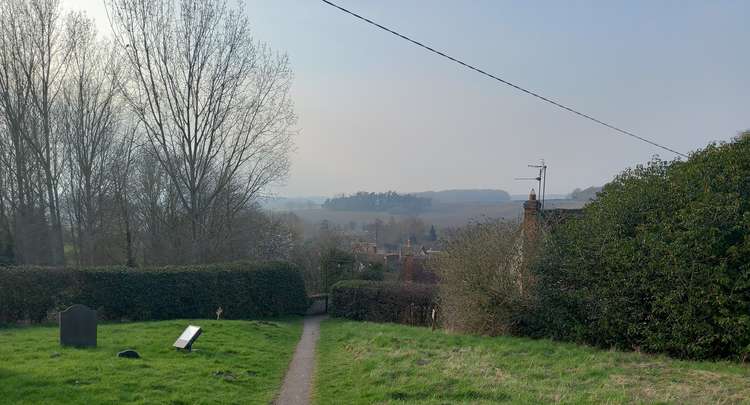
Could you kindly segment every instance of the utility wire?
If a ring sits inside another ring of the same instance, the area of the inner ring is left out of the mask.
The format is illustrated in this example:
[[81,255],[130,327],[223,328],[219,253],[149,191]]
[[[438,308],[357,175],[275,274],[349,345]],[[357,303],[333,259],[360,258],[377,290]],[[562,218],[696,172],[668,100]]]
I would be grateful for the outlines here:
[[685,154],[620,128],[579,111],[527,89],[503,79],[465,62],[408,37],[334,3],[328,0],[320,0],[323,2],[337,9],[354,17],[392,34],[413,44],[452,61],[474,71],[527,94],[574,114],[604,126],[617,132],[631,137],[686,158],[689,157]]

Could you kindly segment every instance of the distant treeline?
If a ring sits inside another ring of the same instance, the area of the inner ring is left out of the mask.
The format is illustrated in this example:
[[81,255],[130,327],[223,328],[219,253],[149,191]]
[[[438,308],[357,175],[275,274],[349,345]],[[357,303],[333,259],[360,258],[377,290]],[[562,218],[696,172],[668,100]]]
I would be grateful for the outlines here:
[[436,203],[461,204],[469,203],[490,204],[495,204],[501,202],[510,201],[511,197],[505,190],[481,189],[458,189],[456,190],[428,191],[413,194],[418,197],[429,198]]
[[587,202],[596,198],[597,194],[602,191],[602,187],[593,186],[583,189],[577,188],[571,192],[570,197],[572,199],[580,201],[585,201]]
[[342,211],[366,211],[415,213],[424,211],[431,206],[431,199],[427,198],[419,197],[409,194],[400,194],[393,191],[381,193],[358,192],[352,195],[344,195],[325,200],[323,208]]

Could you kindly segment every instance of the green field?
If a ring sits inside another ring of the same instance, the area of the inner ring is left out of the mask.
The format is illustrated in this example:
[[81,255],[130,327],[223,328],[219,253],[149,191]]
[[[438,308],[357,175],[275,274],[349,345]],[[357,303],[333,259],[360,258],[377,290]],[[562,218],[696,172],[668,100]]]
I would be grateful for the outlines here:
[[[230,321],[188,320],[98,325],[98,347],[90,349],[61,348],[58,342],[58,327],[52,326],[0,328],[0,404],[131,404],[135,403],[182,404],[268,404],[277,393],[301,332],[301,323],[298,318],[281,321]],[[203,335],[197,340],[192,353],[178,352],[171,345],[189,323],[203,327]],[[141,359],[116,358],[116,352],[130,347],[140,352]]]
[[428,329],[386,324],[365,323],[337,320],[323,321],[317,356],[318,362],[315,387],[316,404],[477,404],[518,403],[529,404],[552,403],[599,404],[644,403],[703,404],[712,403],[750,403],[750,366],[726,362],[698,362],[680,361],[661,356],[593,349],[589,347],[543,340],[503,337],[496,338],[454,335]]

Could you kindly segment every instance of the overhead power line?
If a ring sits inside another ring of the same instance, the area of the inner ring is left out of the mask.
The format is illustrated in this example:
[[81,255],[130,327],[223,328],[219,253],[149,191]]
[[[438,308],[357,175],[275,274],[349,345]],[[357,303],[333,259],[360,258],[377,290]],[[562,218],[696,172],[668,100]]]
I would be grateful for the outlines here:
[[556,101],[496,76],[481,69],[422,43],[367,18],[327,0],[320,0],[323,2],[345,13],[394,35],[411,43],[483,75],[555,106],[620,133],[683,157],[687,158],[687,155],[665,146],[608,123],[560,103]]

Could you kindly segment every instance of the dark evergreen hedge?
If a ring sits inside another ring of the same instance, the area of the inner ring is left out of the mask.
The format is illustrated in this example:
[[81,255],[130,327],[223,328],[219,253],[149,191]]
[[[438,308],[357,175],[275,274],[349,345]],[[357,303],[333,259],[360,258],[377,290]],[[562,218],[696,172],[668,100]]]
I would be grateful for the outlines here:
[[242,319],[303,313],[307,306],[303,280],[300,272],[290,264],[282,262],[257,263],[243,263],[134,269],[125,267],[66,268],[26,267],[0,268],[0,323],[27,321],[38,322],[44,320],[49,312],[59,310],[76,302],[98,310],[100,319],[121,320],[155,320],[181,318],[212,318],[218,306],[223,308],[223,317],[230,319]]
[[653,161],[648,165],[628,170],[606,185],[598,197],[585,208],[583,217],[571,220],[552,230],[537,269],[538,303],[536,312],[527,320],[528,334],[585,342],[596,345],[665,353],[678,357],[695,358],[729,358],[743,360],[750,358],[750,132],[731,143],[710,146],[691,155],[690,160],[678,162]]
[[355,320],[378,322],[390,322],[425,326],[430,324],[432,309],[436,307],[437,288],[433,285],[428,285],[412,283],[398,283],[358,280],[339,281],[332,287],[330,313],[333,317],[340,317]]

